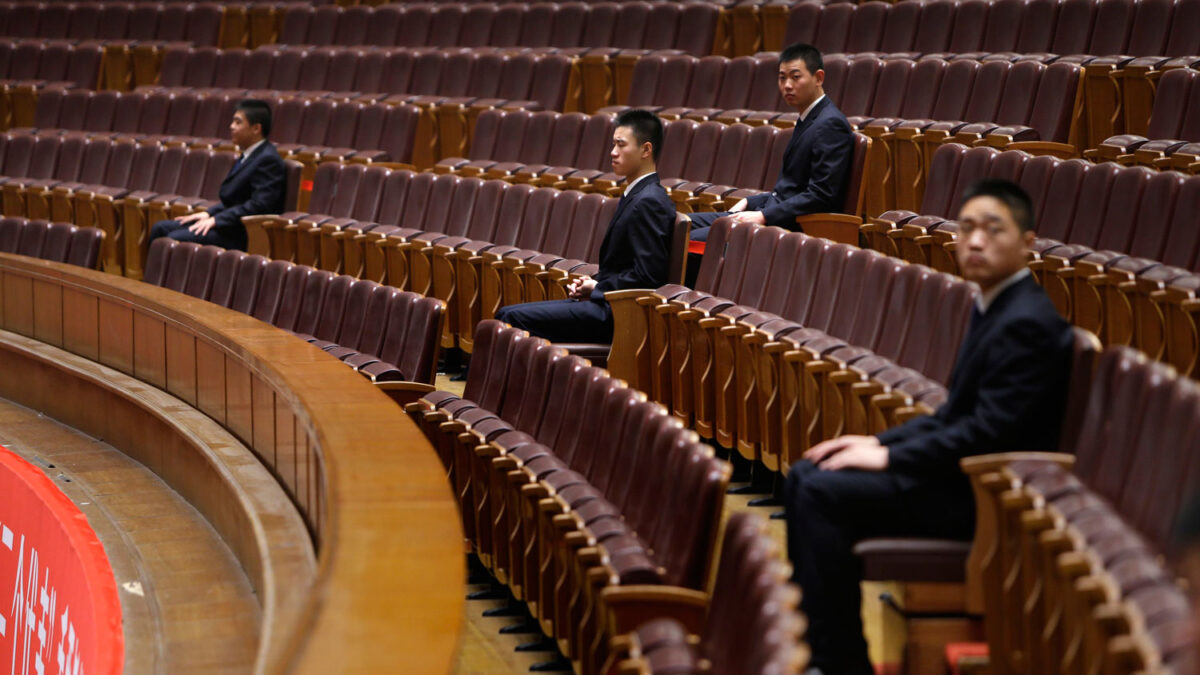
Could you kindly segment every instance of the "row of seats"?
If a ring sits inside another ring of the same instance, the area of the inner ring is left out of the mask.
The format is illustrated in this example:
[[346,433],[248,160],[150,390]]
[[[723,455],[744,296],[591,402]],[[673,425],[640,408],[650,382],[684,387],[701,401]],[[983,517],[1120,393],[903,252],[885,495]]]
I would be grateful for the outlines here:
[[[270,138],[281,154],[304,164],[302,180],[311,180],[319,162],[332,160],[365,163],[381,162],[411,164],[418,158],[427,165],[431,160],[429,125],[420,126],[421,110],[411,105],[338,100],[331,98],[278,95],[274,92],[228,90],[115,92],[75,89],[63,91],[46,91],[38,99],[33,129],[45,134],[57,130],[86,133],[91,136],[229,150],[235,148],[228,136],[228,126],[238,101],[251,96],[268,102],[274,112]],[[425,157],[414,157],[417,146],[425,150]]]
[[[433,166],[435,172],[492,178],[620,196],[622,179],[611,172],[608,154],[613,118],[605,114],[592,115],[493,110],[482,113],[477,121],[468,156],[443,158]],[[660,181],[676,203],[677,210],[684,213],[727,208],[748,195],[772,189],[777,177],[774,167],[780,166],[793,129],[679,119],[665,123],[663,149],[656,166]],[[871,175],[870,140],[857,134],[855,159],[843,212],[851,214],[862,213],[862,177]]]
[[[605,662],[615,623],[613,593],[620,593],[626,603],[651,603],[661,586],[703,591],[712,571],[725,491],[731,467],[662,408],[598,367],[528,334],[493,321],[481,322],[474,336],[475,349],[462,398],[439,390],[406,407],[441,455],[460,503],[464,532],[482,562],[523,601],[581,674],[597,674]],[[579,409],[593,412],[580,418]]]
[[[26,216],[98,227],[106,233],[102,261],[104,271],[141,278],[151,223],[180,215],[215,204],[221,184],[237,157],[233,152],[88,137],[79,133],[11,133],[0,135],[0,183],[5,216]],[[289,161],[288,203],[294,205],[299,186],[301,166]]]
[[1098,161],[1115,161],[1122,164],[1138,164],[1160,167],[1168,167],[1195,173],[1200,171],[1200,115],[1194,114],[1200,107],[1200,70],[1189,68],[1178,68],[1163,72],[1157,82],[1153,105],[1144,134],[1123,134],[1107,138],[1093,150],[1084,153],[1085,157]]
[[1194,672],[1196,647],[1191,603],[1177,582],[1177,568],[1162,561],[1170,546],[1170,528],[1182,504],[1200,485],[1200,468],[1193,450],[1200,441],[1200,387],[1193,381],[1131,349],[1117,347],[1100,353],[1090,387],[1073,396],[1078,432],[1064,435],[1059,454],[1017,453],[971,457],[962,463],[973,482],[978,502],[974,560],[981,561],[973,573],[995,672],[1176,672]]
[[546,109],[562,109],[567,98],[572,59],[564,55],[551,53],[510,53],[495,48],[445,49],[320,47],[316,48],[267,46],[252,50],[235,49],[183,48],[166,50],[157,84],[163,87],[271,89],[289,91],[351,92],[370,94],[499,99],[506,101],[531,101]]
[[[934,157],[927,191],[918,212],[891,211],[865,224],[862,230],[872,248],[956,273],[953,253],[958,227],[953,220],[963,188],[980,177],[1001,178],[1019,183],[1032,197],[1037,235],[1030,267],[1064,317],[1099,335],[1106,344],[1132,344],[1155,358],[1164,358],[1186,374],[1194,372],[1197,350],[1188,290],[1195,287],[1195,272],[1200,271],[1200,240],[1194,225],[1200,212],[1200,178],[1176,172],[1057,158],[951,144],[940,147]],[[1173,297],[1161,292],[1175,285],[1184,295]]]
[[[131,3],[127,2],[18,2],[0,2],[0,35],[9,37],[84,40],[136,40],[183,41],[201,45],[220,45],[227,7],[224,3],[204,2]],[[236,6],[244,16],[245,8]]]
[[261,256],[163,238],[155,241],[148,256],[144,281],[233,309],[291,332],[347,363],[399,402],[408,403],[433,390],[444,309],[442,302],[364,280],[359,280],[282,261],[269,261]]
[[96,269],[105,232],[96,228],[80,227],[67,223],[51,223],[44,220],[28,220],[23,218],[5,217],[0,219],[0,252],[16,254],[76,265],[90,269]]
[[[619,199],[489,180],[368,166],[328,164],[319,166],[308,211],[246,218],[252,251],[369,279],[444,300],[450,309],[443,346],[470,349],[475,326],[505,304],[565,296],[555,279],[564,279],[569,272],[594,274],[604,234]],[[502,251],[522,266],[488,264]]]
[[968,282],[868,250],[775,228],[739,226],[728,219],[718,219],[710,235],[694,290],[676,285],[606,294],[613,308],[615,331],[609,366],[613,373],[665,405],[702,435],[776,470],[786,470],[811,444],[847,433],[875,433],[915,415],[933,411],[945,397],[945,387],[976,291]]
[[953,52],[995,52],[1152,56],[1179,56],[1200,54],[1200,34],[1191,28],[1200,22],[1200,3],[1195,0],[920,0],[916,2],[863,2],[859,4],[786,3],[774,2],[759,7],[733,8],[731,20],[733,55],[744,55],[763,50],[776,50],[795,42],[808,42],[825,53],[848,52]]
[[[755,675],[803,673],[808,659],[800,638],[806,624],[796,610],[800,592],[788,582],[791,573],[776,541],[767,533],[766,520],[746,512],[732,513],[725,523],[716,575],[707,599],[689,594],[665,594],[646,613],[662,617],[640,621],[630,633],[615,635],[604,672],[693,675],[705,672]],[[702,625],[691,625],[678,615],[692,616],[694,606],[703,602],[706,607]],[[603,594],[604,599],[619,612],[624,610],[618,590]]]
[[15,126],[26,126],[31,123],[39,92],[80,87],[91,89],[97,87],[103,53],[101,43],[76,43],[63,41],[23,40],[0,39],[0,131]]
[[[871,162],[870,183],[877,187],[866,194],[866,213],[876,215],[891,208],[913,208],[919,201],[932,152],[947,140],[1004,147],[1012,145],[1039,153],[1071,156],[1077,153],[1072,140],[1081,70],[1077,64],[1020,61],[927,57],[916,60],[897,58],[884,60],[869,56],[827,55],[825,89],[854,127],[873,138],[876,160]],[[799,116],[778,96],[776,53],[735,59],[658,55],[643,58],[635,65],[628,105],[658,110],[663,117],[792,125]]]
[[506,3],[394,3],[377,7],[291,6],[284,12],[276,42],[283,44],[320,45],[429,46],[442,47],[465,46],[658,49],[678,49],[698,56],[712,53],[720,9],[710,2],[628,2]]

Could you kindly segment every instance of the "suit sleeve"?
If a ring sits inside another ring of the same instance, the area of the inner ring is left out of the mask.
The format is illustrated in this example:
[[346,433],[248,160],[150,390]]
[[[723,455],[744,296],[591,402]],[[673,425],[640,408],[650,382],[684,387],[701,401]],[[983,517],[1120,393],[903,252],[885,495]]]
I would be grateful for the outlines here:
[[[941,413],[917,419],[878,436],[889,449],[889,467],[901,473],[926,475],[943,471],[957,471],[959,460],[967,456],[1010,449],[1011,439],[1019,438],[1026,420],[1036,419],[1040,408],[1049,403],[1050,387],[1063,384],[1056,374],[1061,371],[1063,352],[1060,334],[1049,325],[1032,319],[1021,319],[1008,326],[987,350],[988,368],[979,383],[976,406],[971,414],[949,421]],[[1051,448],[1027,448],[1031,450],[1046,450]]]
[[837,201],[844,191],[853,157],[854,144],[852,131],[846,121],[839,116],[817,123],[821,125],[812,129],[814,138],[810,158],[810,179],[802,191],[783,201],[770,206],[762,211],[766,224],[794,230],[796,217],[805,214],[835,211],[843,207]]
[[632,205],[631,223],[626,229],[633,254],[632,265],[598,281],[593,293],[593,297],[608,291],[635,288],[655,288],[666,282],[670,258],[670,242],[675,216],[673,209],[668,210],[656,199],[643,199]]
[[286,172],[283,162],[275,156],[261,162],[250,177],[251,197],[240,204],[230,205],[222,204],[212,207],[207,211],[215,218],[215,227],[227,227],[240,224],[242,216],[274,213],[284,199],[286,188]]

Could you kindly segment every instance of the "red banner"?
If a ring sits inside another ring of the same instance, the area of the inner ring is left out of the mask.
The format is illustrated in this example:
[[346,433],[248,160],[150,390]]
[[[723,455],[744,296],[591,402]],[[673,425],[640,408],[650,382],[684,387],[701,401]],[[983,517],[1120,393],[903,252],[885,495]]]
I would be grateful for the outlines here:
[[80,509],[38,468],[0,446],[0,670],[18,674],[106,675],[120,673],[124,662],[121,611],[114,577],[103,547]]

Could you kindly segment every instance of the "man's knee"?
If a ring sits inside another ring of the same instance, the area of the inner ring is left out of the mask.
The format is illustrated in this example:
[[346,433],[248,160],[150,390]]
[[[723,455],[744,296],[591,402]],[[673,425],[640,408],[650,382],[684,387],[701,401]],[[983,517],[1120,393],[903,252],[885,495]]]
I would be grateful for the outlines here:
[[178,224],[176,220],[164,220],[156,223],[152,226],[149,238],[151,241],[160,237],[167,236],[175,229]]
[[813,474],[819,474],[820,470],[810,460],[800,460],[792,465],[789,470],[785,484],[785,493],[789,504],[795,504],[799,500],[806,502],[811,502],[811,489]]
[[515,327],[520,327],[521,320],[518,305],[508,305],[500,308],[495,315],[495,319],[499,321]]

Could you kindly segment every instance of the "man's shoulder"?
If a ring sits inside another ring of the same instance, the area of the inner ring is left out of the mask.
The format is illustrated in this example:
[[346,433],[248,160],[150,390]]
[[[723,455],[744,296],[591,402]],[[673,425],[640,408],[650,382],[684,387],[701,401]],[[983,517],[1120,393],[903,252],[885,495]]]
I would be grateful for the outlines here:
[[819,110],[813,124],[818,125],[825,129],[848,135],[852,133],[852,128],[847,119],[840,109],[831,100],[825,99],[829,102]]
[[1011,326],[1015,330],[1037,334],[1047,337],[1069,335],[1072,327],[1060,314],[1042,287],[1030,276],[1013,285],[1009,292],[1005,302],[997,309],[1000,315],[996,318]]
[[675,208],[673,203],[665,189],[657,179],[647,180],[647,184],[630,196],[634,206],[644,208],[663,209],[674,212]]

